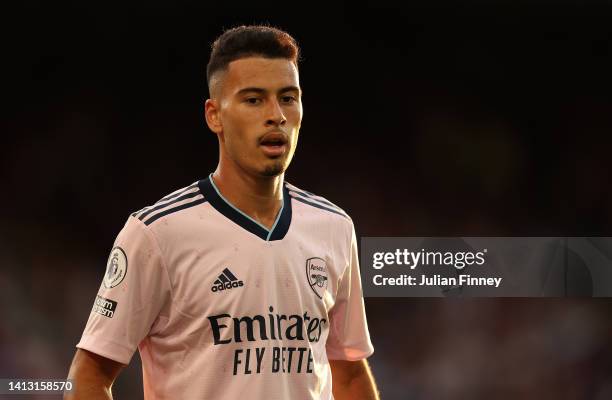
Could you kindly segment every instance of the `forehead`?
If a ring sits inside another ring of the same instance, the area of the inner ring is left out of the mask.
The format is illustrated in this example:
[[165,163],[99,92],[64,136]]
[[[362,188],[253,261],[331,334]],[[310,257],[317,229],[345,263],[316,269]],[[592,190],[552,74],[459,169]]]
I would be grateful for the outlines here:
[[294,86],[299,87],[299,76],[297,68],[292,61],[285,59],[270,59],[258,57],[251,57],[237,60],[230,62],[224,78],[224,91],[229,94],[234,93],[242,89],[251,87],[274,91],[289,86]]

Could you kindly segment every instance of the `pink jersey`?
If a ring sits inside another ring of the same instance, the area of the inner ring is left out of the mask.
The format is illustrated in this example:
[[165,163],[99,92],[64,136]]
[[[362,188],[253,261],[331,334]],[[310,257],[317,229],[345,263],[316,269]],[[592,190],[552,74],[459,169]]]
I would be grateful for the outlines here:
[[131,215],[116,240],[108,262],[107,269],[81,340],[76,346],[127,365],[137,347],[142,358],[145,399],[333,399],[329,359],[358,360],[368,357],[373,351],[368,332],[361,289],[355,232],[351,219],[339,208],[322,198],[285,183],[283,191],[283,206],[272,228],[267,229],[231,205],[220,193],[210,177],[160,199],[156,204]]

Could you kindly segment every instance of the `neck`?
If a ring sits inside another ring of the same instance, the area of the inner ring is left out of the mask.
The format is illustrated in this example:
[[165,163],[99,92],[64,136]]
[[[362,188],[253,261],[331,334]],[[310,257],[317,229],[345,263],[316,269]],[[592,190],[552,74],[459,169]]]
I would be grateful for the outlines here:
[[243,212],[269,229],[273,226],[275,220],[282,206],[283,194],[282,190],[284,179],[284,174],[275,177],[255,176],[249,174],[243,171],[239,172],[234,169],[228,168],[223,168],[221,162],[212,176],[215,185],[227,201]]

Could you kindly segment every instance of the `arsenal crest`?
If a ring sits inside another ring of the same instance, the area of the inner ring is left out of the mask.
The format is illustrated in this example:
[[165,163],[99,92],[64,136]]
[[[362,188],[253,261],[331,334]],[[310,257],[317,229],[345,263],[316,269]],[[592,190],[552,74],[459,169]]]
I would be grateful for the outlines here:
[[319,298],[323,299],[322,298],[328,285],[328,277],[326,263],[322,258],[315,257],[309,258],[306,262],[306,273],[308,282],[311,288]]

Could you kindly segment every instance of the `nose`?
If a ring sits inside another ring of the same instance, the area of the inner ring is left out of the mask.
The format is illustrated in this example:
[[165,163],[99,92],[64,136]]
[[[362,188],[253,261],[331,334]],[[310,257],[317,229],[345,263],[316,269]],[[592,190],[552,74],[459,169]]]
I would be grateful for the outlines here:
[[270,106],[269,107],[269,113],[266,122],[266,126],[283,126],[286,124],[287,120],[284,114],[281,106],[277,100],[269,102]]

